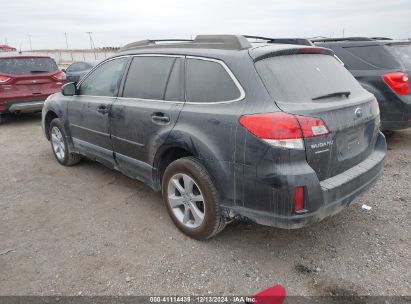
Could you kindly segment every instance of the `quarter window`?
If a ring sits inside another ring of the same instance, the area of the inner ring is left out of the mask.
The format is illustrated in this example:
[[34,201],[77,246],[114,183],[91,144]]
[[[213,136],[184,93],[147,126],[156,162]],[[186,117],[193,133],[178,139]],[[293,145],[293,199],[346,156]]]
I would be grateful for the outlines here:
[[79,90],[79,94],[81,95],[104,96],[113,97],[117,95],[118,90],[123,72],[125,66],[127,62],[128,58],[123,57],[108,61],[104,63],[98,67],[82,82]]
[[186,93],[187,101],[200,103],[207,102],[218,102],[237,100],[241,95],[240,91],[228,73],[222,65],[216,62],[198,59],[190,59],[187,60]]

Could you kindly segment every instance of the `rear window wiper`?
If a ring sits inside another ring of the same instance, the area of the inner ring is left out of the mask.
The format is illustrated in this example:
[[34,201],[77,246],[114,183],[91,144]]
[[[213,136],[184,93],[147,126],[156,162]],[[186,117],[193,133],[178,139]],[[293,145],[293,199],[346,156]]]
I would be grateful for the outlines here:
[[39,73],[49,73],[49,71],[41,70],[33,70],[29,72],[32,74]]
[[337,92],[324,95],[312,98],[312,100],[318,100],[332,97],[345,96],[347,99],[351,94],[351,92],[349,91],[343,91],[341,92]]

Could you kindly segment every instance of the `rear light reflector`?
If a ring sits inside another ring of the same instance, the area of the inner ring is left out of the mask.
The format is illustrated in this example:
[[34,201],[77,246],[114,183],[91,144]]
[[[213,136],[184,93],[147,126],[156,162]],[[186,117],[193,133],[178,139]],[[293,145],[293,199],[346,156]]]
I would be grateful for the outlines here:
[[56,80],[59,81],[65,81],[66,79],[66,74],[62,72],[59,72],[51,76]]
[[384,80],[397,94],[402,95],[409,95],[410,93],[410,82],[409,75],[405,73],[399,72],[395,72],[397,73],[391,73],[383,75]]
[[321,119],[301,116],[297,116],[297,118],[301,127],[304,137],[307,138],[319,136],[328,134],[329,133],[328,129],[325,124]]
[[240,124],[255,136],[265,141],[274,146],[290,149],[304,149],[304,144],[303,139],[326,135],[330,132],[325,124],[321,119],[317,118],[301,116],[280,112],[275,113],[267,113],[261,114],[245,115],[240,118]]
[[0,75],[0,84],[4,84],[10,81],[11,79],[11,77]]
[[304,187],[302,186],[300,186],[295,188],[294,198],[295,210],[296,213],[300,213],[305,212],[304,205]]
[[7,107],[4,105],[0,105],[0,110],[5,110]]

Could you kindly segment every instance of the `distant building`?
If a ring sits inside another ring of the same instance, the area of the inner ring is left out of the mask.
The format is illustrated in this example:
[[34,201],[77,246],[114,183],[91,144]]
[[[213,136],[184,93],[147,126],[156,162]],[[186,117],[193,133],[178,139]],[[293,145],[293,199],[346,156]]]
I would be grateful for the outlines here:
[[0,52],[5,52],[16,51],[16,48],[5,45],[0,45]]

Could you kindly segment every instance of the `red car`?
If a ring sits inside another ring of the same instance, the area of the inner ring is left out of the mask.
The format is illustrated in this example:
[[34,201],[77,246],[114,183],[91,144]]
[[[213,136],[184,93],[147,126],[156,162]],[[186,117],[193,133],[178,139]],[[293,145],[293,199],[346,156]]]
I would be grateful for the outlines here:
[[9,113],[25,113],[41,111],[45,100],[50,95],[54,93],[59,92],[66,79],[65,75],[58,67],[55,61],[51,57],[29,54],[25,54],[13,52],[0,53],[0,121],[1,115]]

